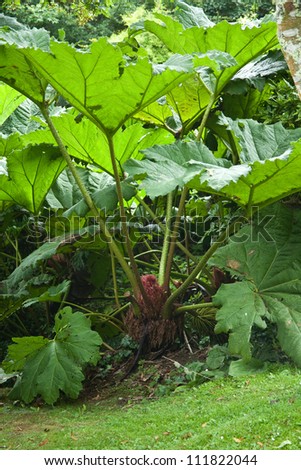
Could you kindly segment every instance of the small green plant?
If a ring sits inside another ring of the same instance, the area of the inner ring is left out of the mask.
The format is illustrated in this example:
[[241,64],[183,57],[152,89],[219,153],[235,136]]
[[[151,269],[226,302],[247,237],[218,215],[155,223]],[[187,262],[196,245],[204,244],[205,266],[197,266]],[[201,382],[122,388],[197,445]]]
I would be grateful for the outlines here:
[[301,103],[295,88],[292,82],[291,77],[287,76],[281,77],[270,82],[269,87],[270,87],[268,99],[263,102],[262,105],[258,111],[256,118],[268,124],[272,124],[280,120],[286,128],[299,128],[301,125]]
[[198,361],[191,362],[184,365],[176,361],[172,361],[174,365],[182,374],[182,381],[181,385],[187,384],[191,386],[197,385],[203,383],[208,380],[225,377],[228,373],[230,364],[232,359],[229,353],[228,347],[225,345],[216,345],[209,350],[206,360],[204,362]]
[[139,346],[132,338],[124,334],[122,334],[111,339],[110,344],[110,349],[107,353],[103,354],[99,361],[97,365],[97,372],[95,376],[97,378],[105,379],[109,375],[111,371],[121,367],[137,350]]

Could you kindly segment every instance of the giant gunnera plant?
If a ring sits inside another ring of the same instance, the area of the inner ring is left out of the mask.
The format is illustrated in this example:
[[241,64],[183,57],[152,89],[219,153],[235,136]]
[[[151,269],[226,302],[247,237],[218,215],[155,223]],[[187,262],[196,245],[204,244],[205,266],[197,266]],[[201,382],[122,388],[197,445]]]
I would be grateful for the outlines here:
[[[86,248],[98,253],[100,261],[110,259],[114,293],[114,312],[123,310],[125,326],[145,352],[164,349],[182,335],[184,315],[202,316],[209,308],[216,314],[216,331],[230,334],[230,352],[248,361],[252,354],[250,339],[253,326],[267,328],[266,320],[277,324],[279,341],[285,352],[301,366],[300,243],[298,237],[300,222],[299,208],[280,201],[300,191],[301,161],[301,129],[287,130],[280,123],[266,125],[252,119],[253,114],[269,93],[268,78],[287,67],[279,47],[276,22],[264,20],[248,26],[224,21],[216,24],[207,18],[202,9],[178,2],[174,17],[158,14],[155,19],[131,27],[128,40],[115,44],[102,37],[83,50],[52,39],[44,29],[30,29],[5,16],[0,16],[0,92],[8,104],[3,111],[2,123],[25,103],[34,106],[35,128],[1,134],[0,199],[8,204],[18,204],[38,217],[45,205],[88,220],[75,234],[71,229],[67,236],[46,242],[21,262],[2,285],[0,318],[4,320],[19,308],[52,296],[55,301],[67,303],[70,284],[61,279],[50,291],[45,278],[35,278],[38,268],[57,255],[77,249],[80,238],[85,236]],[[204,210],[211,204],[218,209],[220,223],[210,243],[193,252],[180,234],[192,201]],[[156,36],[170,53],[165,63],[152,63],[139,45],[139,35],[146,31]],[[139,214],[144,214],[160,231],[159,243],[153,248],[151,234],[135,230],[144,226]],[[185,294],[195,282],[202,287],[204,295],[196,302],[187,302]],[[118,276],[120,269],[129,288],[124,298],[120,300]],[[137,246],[138,241],[144,243],[153,262],[144,264]],[[231,284],[215,283],[214,269],[231,277]],[[183,253],[187,269],[175,269],[175,253]]]

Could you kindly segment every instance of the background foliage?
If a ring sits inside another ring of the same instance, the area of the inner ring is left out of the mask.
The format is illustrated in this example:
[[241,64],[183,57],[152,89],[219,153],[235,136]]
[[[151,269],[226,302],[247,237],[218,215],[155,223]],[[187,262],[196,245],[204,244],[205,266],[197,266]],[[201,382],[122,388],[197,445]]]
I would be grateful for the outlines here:
[[[54,37],[62,39],[63,34],[67,41],[73,43],[86,44],[100,36],[109,36],[126,28],[126,19],[138,9],[145,12],[162,11],[173,12],[176,3],[172,0],[142,0],[136,1],[130,0],[108,1],[99,2],[95,1],[84,2],[80,0],[60,1],[53,1],[37,0],[27,1],[5,0],[0,7],[0,12],[15,16],[18,20],[32,27],[45,27]],[[249,15],[262,17],[273,9],[272,0],[245,0],[236,2],[225,0],[192,0],[190,4],[204,9],[205,13],[215,20],[228,19],[232,20]]]

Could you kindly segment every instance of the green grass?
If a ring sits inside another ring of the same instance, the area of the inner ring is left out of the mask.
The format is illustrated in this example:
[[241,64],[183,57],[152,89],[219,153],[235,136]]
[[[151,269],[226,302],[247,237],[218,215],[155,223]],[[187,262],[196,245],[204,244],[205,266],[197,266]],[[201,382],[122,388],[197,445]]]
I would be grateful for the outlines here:
[[0,410],[0,449],[7,449],[161,449],[279,449],[301,449],[301,372],[293,368],[281,367],[273,371],[242,378],[232,378],[209,382],[198,387],[179,389],[171,395],[155,401],[144,400],[139,404],[134,404],[134,400],[125,403],[123,396],[128,392],[129,383],[124,383],[123,388],[112,390],[112,396],[105,400],[92,400],[85,402],[66,403],[53,407],[42,407],[38,408],[14,406],[5,400]]

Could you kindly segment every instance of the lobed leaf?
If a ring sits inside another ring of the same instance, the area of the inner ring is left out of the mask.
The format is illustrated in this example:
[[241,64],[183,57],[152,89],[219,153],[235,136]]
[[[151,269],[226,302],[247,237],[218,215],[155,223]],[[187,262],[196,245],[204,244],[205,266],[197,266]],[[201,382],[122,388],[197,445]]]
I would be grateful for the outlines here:
[[279,122],[275,124],[267,125],[256,121],[252,119],[238,119],[234,120],[221,114],[218,123],[226,127],[232,134],[237,143],[241,162],[246,163],[258,161],[264,161],[275,157],[282,156],[290,147],[292,142],[296,141],[301,138],[301,129],[287,129]]
[[195,26],[202,27],[209,27],[215,24],[207,17],[202,8],[196,7],[177,0],[175,14],[181,24],[186,28]]
[[[174,190],[177,186],[182,187],[202,172],[211,171],[211,168],[219,167],[223,168],[229,166],[228,162],[223,160],[217,160],[209,149],[201,142],[185,142],[179,141],[174,144],[162,146],[155,146],[142,152],[146,158],[141,161],[131,159],[123,166],[130,176],[134,176],[143,180],[141,186],[151,198],[161,195],[165,195]],[[196,159],[191,163],[192,154]]]
[[3,83],[0,83],[0,127],[20,104],[25,100],[25,96],[24,96],[9,86]]
[[114,134],[122,125],[129,118],[149,104],[162,96],[189,77],[193,70],[192,60],[186,57],[178,56],[177,60],[171,63],[161,64],[159,69],[153,68],[147,59],[139,59],[136,63],[126,64],[120,49],[110,44],[104,37],[92,44],[89,52],[82,52],[64,43],[51,42],[51,54],[40,50],[24,50],[24,54],[38,71],[66,100],[100,127],[106,134]]
[[22,371],[27,360],[31,356],[46,345],[48,344],[49,340],[41,336],[32,336],[30,337],[12,338],[12,341],[15,343],[8,346],[8,352],[6,357],[2,364],[6,372]]
[[7,159],[7,163],[6,170],[0,176],[0,200],[7,201],[11,201],[22,206],[31,212],[37,214],[44,201],[46,195],[53,183],[64,168],[66,164],[58,149],[50,145],[40,145],[38,146],[30,146],[22,150],[11,151]]
[[42,339],[45,343],[38,341],[39,347],[28,356],[22,347],[22,343],[27,344],[29,348],[35,345],[37,340],[30,338],[23,338],[10,347],[10,360],[17,361],[16,366],[25,365],[20,379],[15,385],[10,395],[14,399],[20,399],[29,404],[36,396],[41,395],[47,404],[54,404],[59,397],[61,391],[71,398],[77,398],[82,388],[83,375],[82,368],[85,364],[96,364],[99,356],[99,347],[102,341],[97,332],[91,330],[91,324],[88,318],[80,312],[72,312],[71,307],[67,307],[57,313],[55,320],[55,338],[51,340]]
[[81,384],[84,378],[81,368],[67,356],[63,345],[57,342],[51,341],[33,357],[28,360],[25,364],[21,379],[17,381],[9,396],[14,400],[21,400],[27,403],[32,402],[34,398],[39,395],[44,399],[47,404],[54,404],[58,399],[61,391],[71,398],[77,398],[82,388]]
[[230,332],[229,341],[230,352],[241,355],[245,358],[249,358],[251,354],[250,345],[251,332],[254,325],[265,328],[265,318],[277,324],[279,341],[284,351],[300,366],[301,362],[301,252],[300,242],[301,214],[299,209],[294,209],[279,203],[261,211],[256,221],[240,230],[229,242],[225,247],[219,248],[209,263],[227,271],[241,281],[231,284],[223,284],[214,297],[214,304],[220,308],[217,315],[216,332]]
[[[124,166],[125,170],[132,176],[142,181],[141,186],[152,197],[166,194],[176,188],[186,185],[197,190],[218,195],[231,200],[244,207],[267,205],[300,190],[301,172],[300,154],[301,150],[301,141],[290,143],[300,135],[300,130],[288,131],[279,124],[269,126],[250,120],[232,121],[231,125],[238,137],[236,137],[242,161],[247,162],[237,165],[232,165],[226,160],[215,158],[211,151],[202,143],[192,142],[178,142],[174,144],[163,146],[155,146],[151,149],[144,150],[145,159],[141,161],[129,160]],[[260,135],[263,140],[263,145],[260,144]],[[227,122],[231,121],[228,117]]]
[[[237,75],[241,69],[248,73],[244,67],[251,63],[254,71],[255,65],[253,61],[274,48],[279,48],[275,23],[262,24],[258,27],[245,27],[237,23],[231,24],[224,21],[215,25],[206,23],[202,27],[196,26],[189,27],[187,23],[182,24],[168,16],[157,14],[158,20],[153,21],[147,20],[144,24],[146,30],[156,35],[172,53],[203,55],[209,57],[213,53],[219,52],[225,56],[231,57],[231,61],[223,67],[212,66],[212,62],[203,61],[202,67],[197,68],[197,75],[187,83],[183,83],[183,87],[178,87],[168,92],[168,103],[179,115],[186,131],[190,130],[197,122],[209,103],[213,94],[218,97],[224,89]],[[151,104],[150,110],[146,109],[149,121],[153,122],[162,120],[162,109],[157,109]],[[189,107],[185,108],[187,102],[189,102]],[[274,57],[275,63],[280,66]],[[165,108],[164,113],[169,112]],[[257,70],[257,74],[261,72]]]

